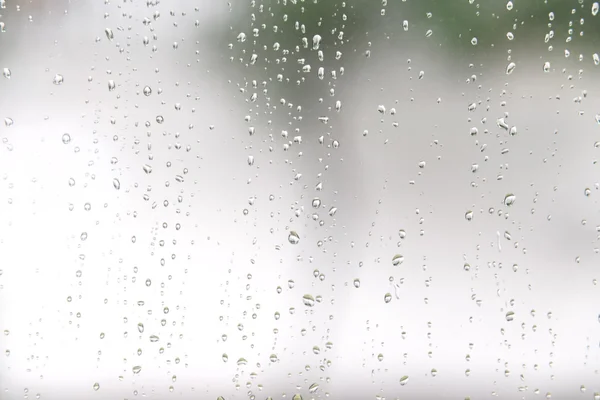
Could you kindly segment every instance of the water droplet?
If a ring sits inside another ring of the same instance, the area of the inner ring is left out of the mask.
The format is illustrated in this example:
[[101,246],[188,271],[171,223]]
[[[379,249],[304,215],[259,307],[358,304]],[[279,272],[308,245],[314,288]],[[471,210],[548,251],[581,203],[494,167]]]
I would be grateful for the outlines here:
[[294,245],[298,244],[300,240],[299,236],[295,231],[291,231],[288,236],[288,242]]
[[404,256],[400,255],[401,254],[397,254],[392,258],[392,262],[393,266],[398,266],[402,264],[404,260]]
[[314,298],[313,296],[309,294],[305,294],[303,297],[303,302],[305,306],[309,307],[313,307],[315,302]]
[[377,358],[379,362],[383,361],[384,357],[384,355],[380,353],[381,354],[378,354]]
[[116,85],[114,81],[115,80],[109,80],[108,83],[108,89],[109,91],[113,91],[116,87]]
[[150,174],[152,171],[152,166],[148,165],[149,164],[144,164],[143,166],[143,170],[146,174]]
[[299,394],[295,394],[292,399],[293,400],[303,400],[302,396]]
[[120,181],[116,178],[114,178],[113,181],[113,187],[117,190],[119,190],[121,185],[120,186]]
[[321,200],[318,198],[314,198],[312,201],[312,207],[316,209],[320,207],[321,205]]
[[135,374],[139,374],[141,372],[142,368],[141,366],[135,366],[132,368],[132,372]]
[[584,193],[585,196],[588,197],[591,195],[591,191],[590,188],[585,188]]
[[320,35],[316,34],[313,37],[313,50],[318,50],[322,39]]
[[68,182],[69,186],[73,187],[76,183],[74,179],[75,178],[70,177],[72,178],[69,178]]
[[596,66],[600,65],[600,56],[596,53],[594,53],[592,59],[593,57],[593,61]]
[[467,211],[465,214],[465,218],[467,221],[471,221],[473,217],[473,211]]
[[431,370],[431,375],[432,377],[436,377],[437,375],[437,371],[435,368]]
[[478,44],[478,39],[475,37],[474,36],[471,40],[471,44],[474,46]]
[[6,117],[5,119],[4,117],[4,122],[6,127],[11,127],[14,123],[13,119],[8,117]]
[[592,5],[591,11],[593,16],[596,16],[598,13],[600,9],[600,4],[598,2],[594,2]]
[[384,302],[386,303],[390,303],[392,299],[392,297],[391,293],[386,293],[384,296]]
[[335,207],[331,207],[328,213],[330,217],[331,216],[334,216],[336,214],[337,210],[337,208]]
[[359,288],[361,283],[359,279],[357,278],[358,279],[354,279],[353,284],[355,288]]
[[159,337],[155,335],[151,335],[149,338],[150,342],[154,343],[159,341]]
[[10,79],[12,75],[11,70],[8,68],[3,68],[3,76],[8,79]]
[[114,35],[113,31],[109,28],[106,28],[105,31],[106,37],[110,40],[112,41],[114,39]]
[[137,325],[138,331],[139,333],[143,333],[144,331],[144,324],[140,322],[139,324],[138,322],[138,327]]
[[402,386],[406,385],[409,379],[410,378],[406,375],[401,378],[400,379],[400,383]]
[[509,10],[509,11],[513,9],[513,5],[512,1],[508,1],[506,5],[507,10]]
[[514,320],[514,312],[512,311],[510,311],[506,313],[506,319],[509,323],[510,322]]
[[513,72],[516,67],[516,64],[514,62],[510,62],[512,63],[509,63],[506,69],[506,74],[509,75]]
[[406,234],[405,230],[401,229],[398,232],[400,238],[402,239],[406,238]]
[[507,194],[504,199],[503,203],[507,206],[512,206],[516,200],[516,196],[513,194]]
[[550,71],[551,66],[550,62],[545,62],[543,67],[543,71],[546,73]]
[[159,114],[156,118],[156,122],[160,124],[162,124],[164,121],[164,117],[160,115]]
[[69,144],[71,140],[71,138],[69,134],[68,133],[64,133],[62,136],[62,142],[65,144]]
[[64,77],[60,74],[56,74],[54,78],[53,79],[53,84],[58,85],[59,85],[63,84],[64,80]]
[[150,96],[152,94],[152,90],[149,86],[145,86],[143,90],[143,94],[146,96]]
[[96,382],[95,384],[94,382],[93,389],[95,391],[99,390],[100,386],[99,383]]
[[427,38],[431,37],[433,33],[433,32],[430,28],[428,31],[427,29],[426,36]]

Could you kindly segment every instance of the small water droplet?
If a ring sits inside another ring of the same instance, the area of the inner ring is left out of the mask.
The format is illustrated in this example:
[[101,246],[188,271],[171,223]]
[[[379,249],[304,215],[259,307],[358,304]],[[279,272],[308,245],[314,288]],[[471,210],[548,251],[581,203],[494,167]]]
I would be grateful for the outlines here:
[[60,74],[56,74],[54,78],[53,79],[53,84],[58,85],[62,85],[64,81],[64,77]]
[[513,194],[507,194],[504,199],[503,203],[507,206],[512,206],[516,200],[516,196]]
[[13,119],[8,117],[4,118],[4,123],[6,127],[11,127],[14,123]]
[[600,4],[598,2],[594,2],[592,5],[591,11],[593,16],[596,16],[598,13],[600,9]]
[[513,9],[513,3],[512,1],[508,1],[506,5],[507,10],[509,10],[509,11]]
[[119,190],[121,186],[120,181],[116,178],[114,178],[113,181],[113,187],[117,190]]
[[467,221],[471,221],[473,218],[473,211],[467,211],[465,214],[465,218]]
[[93,388],[94,391],[98,391],[100,387],[99,383],[95,382],[97,383],[94,383]]
[[110,40],[112,41],[114,39],[114,35],[113,31],[109,28],[106,28],[105,31],[106,37]]
[[478,44],[478,39],[475,37],[474,36],[471,40],[471,44],[474,46]]
[[543,71],[546,73],[550,71],[551,66],[550,62],[545,62],[543,66]]
[[315,302],[315,300],[313,296],[309,294],[305,294],[303,297],[303,302],[305,306],[309,307],[313,307]]
[[12,75],[12,73],[10,69],[8,68],[3,68],[3,76],[8,79],[10,79]]
[[69,144],[71,140],[71,138],[69,134],[68,133],[64,133],[62,136],[62,142],[65,144]]
[[514,312],[512,311],[510,311],[506,313],[506,317],[505,315],[507,321],[510,322],[514,320]]
[[116,87],[116,85],[114,81],[115,80],[109,80],[108,83],[108,89],[109,91],[113,91]]
[[404,260],[404,256],[399,254],[397,254],[392,258],[392,262],[393,266],[398,266],[402,264]]
[[294,245],[298,244],[300,240],[299,236],[295,231],[291,231],[288,236],[288,242]]
[[384,296],[384,302],[386,303],[390,303],[392,299],[392,297],[391,293],[386,293]]
[[512,62],[510,63],[509,63],[506,69],[506,74],[509,75],[515,70],[516,66],[517,65],[513,62]]
[[152,171],[152,166],[148,165],[149,164],[144,164],[143,166],[143,170],[146,174],[150,174]]
[[313,37],[313,50],[318,50],[322,39],[320,35],[316,34]]
[[152,90],[149,86],[145,86],[143,90],[143,94],[146,96],[150,96],[152,94]]
[[409,379],[410,378],[406,375],[401,378],[400,379],[400,384],[403,386],[407,384]]

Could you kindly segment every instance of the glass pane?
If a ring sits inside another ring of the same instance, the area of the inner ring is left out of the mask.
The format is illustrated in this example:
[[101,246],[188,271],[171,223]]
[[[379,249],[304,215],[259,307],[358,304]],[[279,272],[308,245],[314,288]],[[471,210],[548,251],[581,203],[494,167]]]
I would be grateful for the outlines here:
[[512,1],[472,0],[279,0],[221,1],[157,0],[0,0],[0,385],[0,399],[379,399],[600,399],[599,177],[600,127],[600,21],[598,2],[583,0]]

